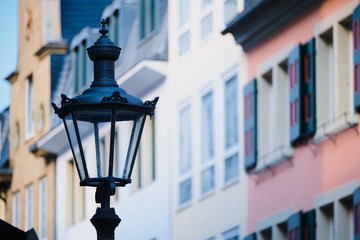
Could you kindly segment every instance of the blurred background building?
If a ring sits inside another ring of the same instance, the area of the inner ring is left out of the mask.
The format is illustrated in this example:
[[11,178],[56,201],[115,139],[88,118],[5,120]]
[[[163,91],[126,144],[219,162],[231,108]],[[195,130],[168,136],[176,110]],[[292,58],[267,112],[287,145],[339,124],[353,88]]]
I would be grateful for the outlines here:
[[[25,231],[33,227],[41,239],[96,239],[96,232],[89,220],[95,212],[95,189],[80,187],[63,125],[51,110],[51,101],[59,105],[61,92],[75,97],[91,84],[93,77],[93,64],[85,52],[99,37],[100,19],[106,19],[110,39],[123,50],[115,66],[115,78],[119,85],[132,95],[145,99],[160,98],[154,118],[145,126],[133,174],[133,183],[127,187],[119,189],[111,201],[122,221],[116,231],[116,239],[160,240],[177,239],[226,240],[277,239],[358,239],[360,235],[360,142],[358,125],[360,108],[360,9],[358,0],[168,0],[19,0],[19,56],[16,70],[7,77],[11,85],[11,104],[0,116],[0,218]],[[124,161],[121,134],[125,129],[118,128],[115,170]],[[101,131],[101,153],[105,155],[109,139],[109,132]],[[84,147],[86,156],[90,158],[95,156],[93,147],[88,140]]]

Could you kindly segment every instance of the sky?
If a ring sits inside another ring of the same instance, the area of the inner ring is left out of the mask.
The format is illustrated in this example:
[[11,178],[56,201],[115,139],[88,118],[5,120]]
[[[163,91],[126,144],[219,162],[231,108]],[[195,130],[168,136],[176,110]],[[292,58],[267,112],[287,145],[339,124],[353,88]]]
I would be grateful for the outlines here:
[[17,65],[18,53],[18,0],[0,0],[0,22],[2,27],[0,30],[1,31],[0,36],[0,113],[10,104],[10,85],[6,79],[12,72],[16,70]]

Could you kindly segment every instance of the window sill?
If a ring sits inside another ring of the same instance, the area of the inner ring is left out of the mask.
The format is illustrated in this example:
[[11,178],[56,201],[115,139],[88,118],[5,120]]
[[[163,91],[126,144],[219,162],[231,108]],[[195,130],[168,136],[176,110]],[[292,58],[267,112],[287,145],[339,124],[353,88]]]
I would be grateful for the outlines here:
[[225,190],[235,185],[239,182],[239,175],[238,177],[228,181],[229,182],[224,182],[224,184],[222,188],[222,190]]
[[201,195],[199,199],[199,201],[203,201],[215,194],[215,190],[214,188],[204,193],[201,193]]
[[189,201],[178,205],[177,210],[177,212],[179,212],[183,211],[188,208],[191,207],[192,203],[192,202],[190,199]]
[[158,34],[159,30],[157,29],[154,30],[146,35],[145,37],[139,40],[137,47],[140,48],[147,44],[149,42]]
[[316,133],[314,137],[314,143],[317,144],[342,132],[348,129],[357,125],[359,121],[359,117],[357,113],[351,112],[353,113],[351,113],[346,112],[341,115],[337,117],[319,125],[316,130]]
[[293,156],[294,152],[293,148],[290,146],[283,146],[283,145],[276,148],[272,151],[259,157],[258,161],[258,165],[256,168],[254,173],[257,174],[263,172],[272,167],[287,159],[291,158]]

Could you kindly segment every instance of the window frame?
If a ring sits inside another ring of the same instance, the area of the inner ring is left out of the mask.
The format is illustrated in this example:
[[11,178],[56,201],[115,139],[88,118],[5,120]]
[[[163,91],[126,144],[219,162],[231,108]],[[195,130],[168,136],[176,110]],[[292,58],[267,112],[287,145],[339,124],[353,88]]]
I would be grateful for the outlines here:
[[[226,187],[235,183],[239,181],[240,175],[240,164],[241,160],[240,151],[240,135],[241,137],[240,130],[241,127],[240,124],[240,101],[241,103],[240,96],[241,93],[239,89],[240,82],[239,75],[237,71],[232,71],[224,76],[223,81],[223,107],[224,105],[223,114],[223,127],[224,131],[223,152],[223,179],[222,177],[223,186]],[[236,133],[237,135],[237,140],[232,145],[227,147],[226,141],[227,137],[227,119],[226,114],[227,109],[226,98],[227,95],[226,90],[226,84],[235,78],[236,84],[236,101],[234,101],[236,104],[235,108],[237,112],[237,121],[235,121],[237,125]],[[236,155],[238,155],[237,162],[238,167],[237,170],[237,176],[230,180],[226,181],[226,176],[225,172],[226,170],[225,161]]]
[[[352,22],[350,28],[344,27],[344,23],[348,18],[352,19],[353,11],[359,3],[351,2],[338,10],[334,13],[315,25],[314,30],[317,51],[316,58],[316,64],[317,68],[316,75],[317,86],[316,91],[316,114],[317,122],[316,131],[314,139],[315,144],[327,139],[327,137],[335,135],[358,123],[358,117],[354,109],[353,93],[354,87],[353,60],[353,37]],[[332,37],[333,39],[334,63],[334,102],[334,119],[329,119],[323,109],[323,104],[328,93],[325,93],[320,90],[324,83],[324,70],[321,66],[324,57],[322,54],[324,46],[323,39],[329,29],[332,29],[333,33]],[[347,106],[342,106],[346,109],[340,111],[338,105],[343,104],[344,96],[348,96],[348,102]],[[345,85],[348,79],[348,88],[345,92],[341,92],[338,84]],[[341,39],[339,34],[343,34],[340,32],[348,32],[347,40]],[[341,51],[344,43],[349,45],[349,51]],[[344,59],[344,54],[348,55],[346,61],[339,61],[340,57]],[[344,72],[348,73],[347,77],[342,76]],[[346,62],[348,59],[348,66],[346,66]]]
[[29,184],[25,189],[25,230],[27,230],[31,229],[34,225],[34,189],[33,184]]
[[48,192],[47,187],[48,185],[47,180],[47,176],[43,177],[39,180],[39,209],[38,207],[39,215],[38,228],[39,238],[40,240],[44,240],[48,238],[48,226],[47,222],[48,216],[47,218],[48,212],[48,198],[47,194]]
[[[187,136],[192,143],[193,139],[191,132],[192,128],[192,107],[190,103],[187,103],[180,107],[178,111],[179,128],[179,136],[178,149],[179,153],[178,158],[179,159],[178,164],[178,196],[176,201],[179,209],[185,208],[191,204],[194,198],[193,193],[194,193],[193,180],[192,174],[193,168],[192,157],[193,159],[193,150],[191,142],[189,146],[190,146],[189,153],[191,157],[188,169],[183,170],[182,172],[181,167],[181,161],[182,161],[180,152],[183,152],[181,146],[181,132],[186,132],[182,130],[182,118],[181,114],[183,114],[185,110],[186,111],[190,111],[188,113],[188,122],[190,130],[189,131],[190,136]],[[180,202],[181,196],[181,185],[185,183],[186,181],[190,181],[190,187],[191,187],[189,200],[188,200],[184,202]]]
[[[284,64],[287,63],[289,54],[295,46],[292,42],[258,66],[256,79],[257,83],[257,121],[257,162],[256,171],[262,171],[267,167],[290,158],[294,155],[294,150],[289,141],[289,133],[290,129],[289,122],[289,109],[288,104],[290,91],[289,93],[288,69],[284,73]],[[269,145],[270,140],[275,133],[269,130],[275,130],[281,116],[281,120],[287,127],[283,128],[284,132],[276,134],[276,140],[273,146]],[[281,101],[277,93],[279,91],[283,92],[284,88],[288,92],[284,93],[284,100]],[[268,83],[266,79],[268,74],[271,74],[271,83]],[[273,112],[266,106],[271,104],[274,107]],[[262,121],[266,112],[269,115],[266,120]],[[283,106],[277,106],[277,102],[282,102]],[[287,113],[278,115],[279,111],[284,111]],[[268,90],[264,88],[273,88]],[[286,83],[285,85],[279,83]],[[266,100],[263,98],[269,98]]]
[[25,83],[25,139],[27,140],[34,136],[34,132],[35,125],[34,122],[34,86],[33,75],[31,74],[26,78]]
[[[215,157],[216,153],[215,134],[216,134],[215,129],[215,107],[214,103],[215,93],[213,87],[204,91],[201,95],[201,135],[201,159],[200,176],[199,174],[200,180],[200,196],[204,197],[211,194],[215,191],[216,183],[216,177]],[[212,120],[207,124],[211,124],[210,128],[214,130],[207,134],[212,134],[212,156],[208,157],[204,156],[205,152],[204,152],[206,148],[204,148],[205,144],[204,141],[210,136],[204,136],[207,135],[203,132],[205,131],[204,127],[206,124],[204,118],[204,105],[204,101],[207,96],[211,96],[210,105],[212,109],[211,116]],[[207,190],[208,191],[203,191],[203,173],[213,167],[213,184],[212,188]]]
[[22,227],[21,226],[21,200],[20,191],[16,191],[12,196],[12,225],[18,228]]

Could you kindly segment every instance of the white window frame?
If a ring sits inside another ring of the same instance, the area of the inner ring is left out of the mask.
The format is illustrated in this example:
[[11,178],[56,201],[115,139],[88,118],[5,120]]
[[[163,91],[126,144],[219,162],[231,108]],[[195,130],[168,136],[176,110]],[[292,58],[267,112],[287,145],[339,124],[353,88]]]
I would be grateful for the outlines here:
[[236,227],[233,227],[223,232],[222,235],[223,239],[226,240],[230,239],[234,237],[238,237],[239,240],[241,239],[240,236],[240,227],[238,226],[234,226]]
[[[347,232],[342,230],[344,230],[344,225],[342,220],[335,219],[338,218],[344,217],[344,214],[346,214],[346,211],[342,205],[341,201],[346,198],[352,196],[354,191],[358,188],[360,184],[360,180],[355,180],[351,182],[316,196],[314,201],[314,205],[316,212],[316,222],[317,224],[316,239],[325,239],[324,237],[327,233],[327,229],[326,223],[323,218],[324,218],[323,213],[321,209],[325,206],[328,206],[332,204],[333,208],[334,226],[335,234],[338,234],[334,237],[337,239],[354,239],[352,238],[347,238],[343,236],[339,236],[339,233],[345,233]],[[347,213],[352,218],[348,219],[351,225],[353,222],[353,213]],[[350,226],[349,228],[351,232],[349,237],[353,237],[353,231],[351,231],[353,226]]]
[[33,184],[31,184],[27,186],[25,190],[25,230],[28,230],[32,228],[34,224],[34,191]]
[[[236,14],[235,12],[234,16],[231,17],[227,20],[229,21],[226,21],[225,10],[225,6],[227,2],[232,1],[230,0],[223,0],[222,4],[223,8],[222,14],[223,16],[222,20],[223,19],[224,26],[230,22],[232,18],[233,19],[239,12],[239,4],[237,0],[235,0],[236,4]],[[241,7],[241,4],[240,5]]]
[[[200,39],[201,41],[205,41],[213,35],[214,31],[214,10],[213,12],[214,4],[214,0],[207,6],[203,7],[202,4],[202,0],[200,2],[200,20],[199,18],[200,26],[200,32],[199,30],[200,35]],[[207,35],[203,36],[202,37],[203,27],[203,22],[205,19],[206,18],[210,16],[211,18],[211,30]]]
[[[359,123],[358,116],[354,111],[353,100],[353,56],[353,43],[352,30],[348,30],[341,26],[341,22],[352,16],[353,11],[356,7],[358,3],[354,2],[350,2],[317,24],[314,28],[317,52],[316,57],[316,79],[317,83],[316,94],[316,109],[317,127],[314,139],[314,143],[318,143],[324,140],[329,136],[332,136],[349,128],[349,126]],[[321,36],[331,29],[332,30],[334,65],[333,69],[324,65],[325,52],[327,51],[326,44]],[[330,86],[326,77],[329,71],[333,71],[333,86]],[[341,92],[342,87],[339,85],[346,85],[350,88],[344,92]],[[343,51],[344,45],[348,45],[349,51]],[[329,88],[329,92],[322,91],[325,87]],[[343,102],[348,100],[348,104]],[[349,35],[344,37],[343,34]],[[333,101],[328,100],[333,98]]]
[[[226,187],[235,183],[239,181],[240,175],[240,164],[241,160],[240,151],[239,144],[240,146],[240,128],[241,130],[240,123],[240,113],[239,109],[240,105],[240,93],[239,89],[240,83],[239,75],[236,71],[232,71],[227,74],[223,76],[223,105],[224,109],[223,114],[224,120],[223,124],[224,132],[223,150],[224,148],[223,167],[223,181],[224,187]],[[238,115],[238,119],[237,136],[237,142],[235,143],[231,146],[227,148],[226,145],[226,86],[227,82],[234,78],[236,78],[237,93],[237,97],[236,102],[238,105],[236,108],[238,112],[237,115]],[[238,173],[236,177],[227,181],[224,180],[226,179],[225,172],[225,161],[236,154],[238,155],[238,170],[237,168]]]
[[[200,194],[203,198],[204,197],[211,194],[215,191],[216,181],[216,177],[215,157],[216,153],[215,134],[216,136],[215,127],[215,105],[214,103],[215,93],[214,89],[210,88],[205,91],[201,94],[201,128],[201,163],[200,176]],[[212,141],[213,155],[209,158],[205,157],[204,154],[204,148],[205,144],[204,142],[207,137],[203,135],[205,134],[203,126],[205,126],[204,117],[205,117],[203,113],[204,109],[203,106],[204,102],[203,102],[205,97],[209,95],[210,93],[211,95],[212,116],[212,125],[214,126],[210,126],[213,130],[212,134],[213,142]],[[209,190],[204,192],[202,191],[203,185],[202,186],[203,181],[202,177],[202,173],[212,168],[214,169],[213,181],[214,185],[213,188],[209,189]]]
[[31,138],[34,134],[34,92],[33,75],[30,75],[25,81],[25,136],[26,140]]
[[[295,44],[291,43],[263,63],[258,66],[257,73],[257,83],[258,99],[257,103],[258,133],[257,139],[258,161],[256,171],[260,171],[270,165],[272,165],[289,158],[293,156],[293,149],[290,143],[289,136],[290,129],[289,124],[288,104],[290,91],[288,85],[288,74],[285,76],[281,66],[285,62],[287,62],[288,56],[291,51],[295,46]],[[271,73],[271,87],[264,76]],[[279,91],[284,92],[285,89],[287,91],[284,98],[280,98],[278,93]],[[279,125],[283,125],[284,123],[286,127],[280,128],[284,131],[279,133]],[[286,112],[284,114],[281,107],[284,108]],[[286,104],[282,107],[279,104]],[[282,83],[286,83],[285,87]],[[272,108],[268,108],[269,104]],[[276,137],[274,142],[274,136]]]
[[21,205],[20,192],[18,191],[13,194],[12,205],[12,225],[18,228],[20,228],[21,222]]
[[39,209],[38,207],[39,215],[38,227],[39,239],[42,240],[47,240],[48,238],[47,213],[48,215],[48,199],[47,195],[48,191],[47,192],[48,186],[47,181],[47,177],[44,177],[40,179],[39,184]]
[[[179,26],[178,29],[178,35],[177,39],[178,43],[177,45],[178,47],[176,55],[180,58],[181,58],[189,53],[192,47],[192,33],[190,24],[191,20],[191,2],[190,0],[186,0],[185,1],[189,1],[189,17],[187,21],[182,24],[180,22],[180,1],[184,1],[184,0],[178,0],[177,2],[178,10],[174,10],[177,12],[178,16],[179,17],[176,17],[177,26]],[[182,52],[180,52],[180,40],[185,34],[189,34],[189,47],[186,51]]]
[[[182,154],[177,155],[179,156],[178,166],[179,168],[178,175],[178,196],[176,201],[177,201],[178,208],[181,209],[186,207],[190,205],[194,198],[194,185],[192,177],[192,173],[193,165],[192,161],[193,155],[192,150],[193,152],[193,148],[191,146],[190,151],[191,158],[190,160],[190,164],[189,168],[184,170],[184,172],[181,172],[181,160],[182,162],[180,155]],[[192,134],[191,135],[192,128],[191,130],[192,124],[192,107],[189,102],[189,104],[184,105],[180,108],[178,113],[179,113],[178,117],[179,121],[179,131],[182,131],[181,125],[184,124],[180,121],[182,120],[181,114],[185,111],[189,111],[189,119],[188,119],[190,127],[190,136],[188,136],[191,141],[193,141]],[[184,183],[189,180],[190,180],[191,187],[190,198],[189,200],[181,203],[180,202],[181,195],[180,194],[180,185]],[[180,135],[179,133],[179,142],[178,144],[179,154],[181,150],[182,151],[180,144],[181,144]],[[192,144],[189,145],[192,146]]]

